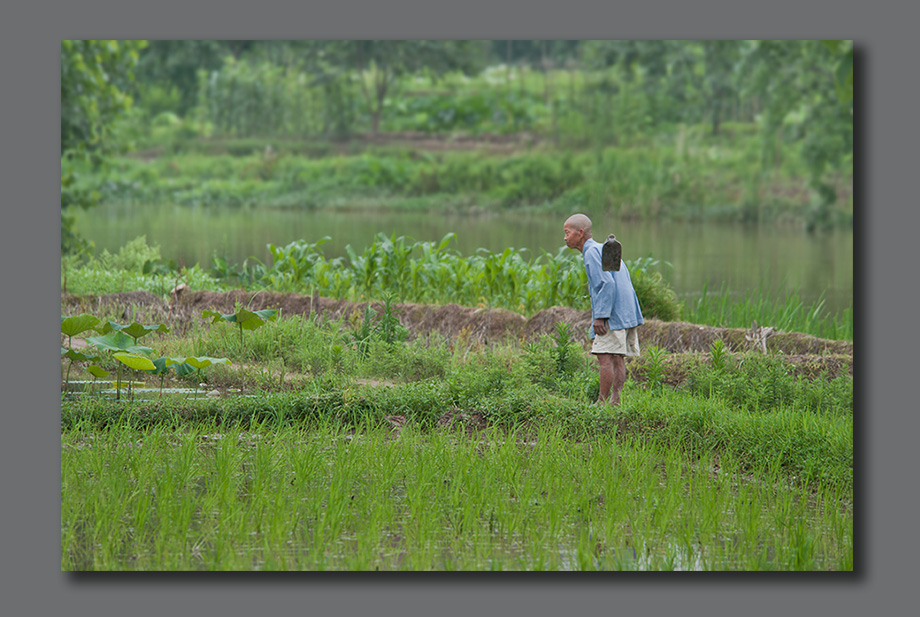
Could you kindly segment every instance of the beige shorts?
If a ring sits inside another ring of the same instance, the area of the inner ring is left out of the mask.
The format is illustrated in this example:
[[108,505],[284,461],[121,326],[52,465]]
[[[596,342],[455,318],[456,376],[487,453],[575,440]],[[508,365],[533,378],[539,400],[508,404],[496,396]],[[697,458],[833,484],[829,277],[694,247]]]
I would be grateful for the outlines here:
[[596,335],[593,340],[591,354],[614,354],[626,356],[638,356],[640,352],[637,332],[638,326],[623,330],[609,330],[605,335]]

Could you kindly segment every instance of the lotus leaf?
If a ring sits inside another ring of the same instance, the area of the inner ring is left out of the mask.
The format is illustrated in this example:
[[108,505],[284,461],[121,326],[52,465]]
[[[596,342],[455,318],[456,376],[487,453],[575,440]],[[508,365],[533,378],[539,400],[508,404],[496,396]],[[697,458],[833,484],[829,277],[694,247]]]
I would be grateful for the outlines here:
[[212,310],[205,310],[202,314],[203,319],[212,318],[212,323],[222,320],[232,323],[236,323],[240,329],[240,337],[242,342],[242,336],[243,330],[254,330],[262,325],[268,320],[272,320],[276,319],[278,313],[277,309],[264,309],[256,311],[251,311],[244,308],[239,308],[235,313],[221,314]]
[[113,331],[120,331],[127,326],[115,323],[116,322],[108,321],[99,326],[94,329],[102,335],[105,335]]
[[227,358],[193,357],[188,357],[184,359],[185,363],[199,370],[207,367],[213,364],[232,364]]
[[156,368],[152,361],[148,358],[136,354],[120,352],[113,354],[115,358],[130,368],[137,370],[144,370],[148,371]]
[[137,322],[134,322],[128,326],[124,326],[119,330],[136,340],[149,333],[155,331],[163,333],[168,333],[169,329],[165,324],[150,325],[142,325]]
[[111,372],[107,371],[96,365],[90,365],[86,370],[91,373],[94,377],[99,378],[103,378],[109,375]]
[[256,311],[252,311],[242,308],[233,313],[223,314],[210,310],[205,310],[202,314],[203,318],[212,318],[212,324],[222,319],[228,322],[237,323],[242,329],[253,330],[262,325],[265,321],[274,320],[277,316],[277,309],[264,309]]
[[97,356],[89,356],[79,352],[72,350],[66,350],[66,353],[62,354],[71,360],[71,361],[76,362],[89,361],[97,359]]
[[99,319],[94,316],[87,314],[80,314],[82,315],[61,318],[61,332],[68,337],[72,337],[92,328],[99,323]]
[[136,345],[133,339],[127,335],[121,332],[109,332],[107,335],[87,338],[87,342],[102,350],[125,352],[140,354],[149,354],[153,352],[152,348]]
[[176,358],[162,357],[152,361],[155,368],[150,371],[152,374],[159,375],[167,373],[171,365],[176,365],[175,371],[178,376],[184,376],[192,373],[196,370],[185,362],[185,358]]

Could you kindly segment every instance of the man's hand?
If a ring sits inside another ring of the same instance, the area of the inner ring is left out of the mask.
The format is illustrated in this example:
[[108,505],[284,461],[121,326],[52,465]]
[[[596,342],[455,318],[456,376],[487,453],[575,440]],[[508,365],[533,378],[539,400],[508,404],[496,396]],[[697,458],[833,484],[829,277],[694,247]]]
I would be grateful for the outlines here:
[[596,335],[602,335],[606,334],[608,330],[607,325],[607,319],[595,319],[593,323],[594,330]]

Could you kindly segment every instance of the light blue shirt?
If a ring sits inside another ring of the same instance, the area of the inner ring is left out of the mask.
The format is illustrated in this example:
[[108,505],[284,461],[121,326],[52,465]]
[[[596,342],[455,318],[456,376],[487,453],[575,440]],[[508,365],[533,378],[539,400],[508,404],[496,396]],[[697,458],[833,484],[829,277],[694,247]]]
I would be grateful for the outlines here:
[[[631,282],[631,278],[626,263],[621,261],[620,271],[603,271],[601,262],[602,244],[588,237],[583,247],[583,255],[587,276],[592,309],[592,319],[608,319],[608,330],[621,330],[631,328],[644,323],[638,299]],[[593,323],[588,334],[592,340],[595,336]]]

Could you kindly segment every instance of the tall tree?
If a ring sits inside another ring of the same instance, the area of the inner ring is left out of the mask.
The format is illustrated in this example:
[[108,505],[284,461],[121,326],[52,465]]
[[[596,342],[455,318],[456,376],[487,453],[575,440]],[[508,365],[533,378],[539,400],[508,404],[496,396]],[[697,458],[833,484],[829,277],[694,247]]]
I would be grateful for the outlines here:
[[86,242],[77,235],[73,228],[73,209],[93,207],[97,198],[92,192],[75,188],[76,178],[72,164],[75,158],[85,158],[98,166],[117,146],[112,139],[112,126],[115,119],[132,105],[132,98],[127,94],[140,51],[144,46],[145,41],[62,40],[61,47],[61,247],[63,253],[75,252],[86,247]]
[[724,118],[725,112],[737,95],[738,89],[736,81],[735,72],[740,60],[741,41],[733,40],[708,40],[702,42],[704,61],[704,76],[701,84],[706,104],[707,111],[711,118],[713,135],[718,135],[720,124]]
[[225,57],[232,56],[237,58],[245,51],[252,48],[255,42],[244,40],[237,41],[219,40],[151,40],[146,48],[141,52],[136,71],[138,85],[142,93],[154,85],[165,85],[178,91],[179,97],[178,107],[174,110],[180,115],[184,115],[195,106],[198,86],[197,75],[199,70],[219,70]]
[[392,94],[400,75],[426,70],[436,75],[455,70],[473,72],[481,68],[487,51],[486,47],[479,41],[378,40],[345,40],[328,42],[320,51],[323,56],[343,70],[353,70],[357,72],[359,86],[370,111],[372,133],[377,134],[386,96]]
[[757,41],[746,55],[742,67],[748,89],[763,101],[763,129],[765,154],[772,150],[775,137],[782,132],[790,133],[793,138],[803,140],[801,154],[810,171],[810,186],[817,196],[808,227],[812,229],[828,224],[832,205],[836,200],[836,191],[831,177],[852,161],[853,135],[853,49],[851,41]]
[[702,73],[702,50],[698,42],[671,40],[595,40],[584,42],[584,58],[586,67],[595,69],[618,66],[629,81],[640,82],[648,100],[653,122],[697,121],[701,115],[699,78]]

